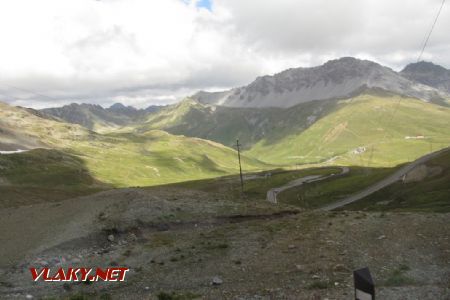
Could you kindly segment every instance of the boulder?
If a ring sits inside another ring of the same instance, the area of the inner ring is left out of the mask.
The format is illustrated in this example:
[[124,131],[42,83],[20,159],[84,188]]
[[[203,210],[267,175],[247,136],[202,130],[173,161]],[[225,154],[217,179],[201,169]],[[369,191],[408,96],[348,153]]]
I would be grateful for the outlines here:
[[108,235],[107,239],[109,240],[107,241],[114,242],[114,238],[115,239],[113,234],[109,234],[111,235]]
[[223,280],[219,277],[218,276],[214,276],[212,279],[212,285],[219,285],[223,284]]

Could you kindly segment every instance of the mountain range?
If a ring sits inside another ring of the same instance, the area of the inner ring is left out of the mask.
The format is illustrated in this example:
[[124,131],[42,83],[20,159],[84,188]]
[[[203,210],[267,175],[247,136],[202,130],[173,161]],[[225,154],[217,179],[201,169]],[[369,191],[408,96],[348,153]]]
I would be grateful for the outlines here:
[[104,108],[99,105],[82,103],[82,104],[73,103],[62,107],[41,109],[41,112],[47,115],[55,117],[70,123],[78,124],[92,130],[101,130],[107,128],[115,128],[125,126],[129,124],[137,122],[150,113],[158,111],[162,107],[153,105],[143,109],[137,109],[131,106],[126,106],[120,103],[116,103],[108,108]]
[[410,161],[429,152],[450,145],[450,115],[447,70],[431,63],[422,62],[408,65],[403,71],[397,72],[373,62],[351,58],[343,58],[328,62],[319,67],[290,69],[275,75],[260,77],[247,86],[217,93],[200,92],[174,105],[138,109],[118,103],[108,108],[90,104],[73,104],[57,108],[49,108],[38,111],[1,104],[0,119],[0,150],[32,149],[37,148],[54,149],[79,160],[96,180],[117,186],[148,185],[229,174],[237,171],[235,145],[238,138],[244,151],[243,164],[246,171],[286,165],[318,163],[346,164],[370,166],[393,166]]
[[[220,92],[209,92],[201,91],[188,98],[201,104],[209,106],[220,107],[252,108],[286,108],[293,107],[299,104],[320,100],[333,100],[347,98],[358,95],[368,90],[385,91],[394,94],[406,96],[443,105],[449,105],[450,93],[450,71],[442,67],[429,62],[420,62],[407,65],[400,73],[374,62],[348,57],[329,61],[321,66],[309,68],[293,68],[271,76],[258,77],[255,81],[246,86]],[[73,103],[62,107],[42,109],[41,112],[68,122],[78,124],[93,130],[100,130],[106,128],[116,128],[138,123],[145,123],[150,115],[161,110],[163,106],[150,106],[145,109],[137,109],[133,107],[117,103],[108,108],[104,108],[98,105]],[[251,109],[244,112],[252,114]]]
[[[354,96],[367,88],[376,88],[407,96],[429,101],[441,101],[448,98],[448,85],[450,81],[446,70],[447,77],[442,78],[440,74],[444,68],[437,70],[435,66],[430,63],[409,64],[403,72],[396,72],[389,68],[367,60],[361,60],[350,57],[345,57],[340,59],[329,61],[321,66],[310,68],[293,68],[271,76],[265,76],[259,77],[247,86],[232,89],[227,91],[210,93],[202,91],[192,96],[192,98],[204,104],[208,104],[233,107],[290,107],[303,103],[315,100],[334,99]],[[424,80],[423,77],[431,77],[432,79]]]

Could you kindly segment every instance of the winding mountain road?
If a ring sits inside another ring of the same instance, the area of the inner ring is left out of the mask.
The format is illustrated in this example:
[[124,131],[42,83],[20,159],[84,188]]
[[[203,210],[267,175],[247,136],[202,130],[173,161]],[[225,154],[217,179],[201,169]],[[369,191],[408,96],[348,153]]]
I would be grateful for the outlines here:
[[424,163],[445,152],[450,151],[450,148],[445,148],[438,151],[425,155],[405,166],[401,168],[391,175],[369,187],[340,201],[330,204],[321,208],[320,210],[330,211],[344,206],[357,201],[366,197],[373,193],[374,193],[400,180],[406,174],[412,170],[416,167]]
[[308,183],[324,180],[333,177],[337,176],[341,176],[349,172],[349,168],[347,167],[341,167],[341,173],[337,174],[332,174],[324,176],[322,175],[311,175],[300,178],[292,181],[280,187],[270,189],[267,193],[267,198],[266,196],[267,201],[268,201],[275,204],[277,203],[277,194],[278,194],[285,190]]

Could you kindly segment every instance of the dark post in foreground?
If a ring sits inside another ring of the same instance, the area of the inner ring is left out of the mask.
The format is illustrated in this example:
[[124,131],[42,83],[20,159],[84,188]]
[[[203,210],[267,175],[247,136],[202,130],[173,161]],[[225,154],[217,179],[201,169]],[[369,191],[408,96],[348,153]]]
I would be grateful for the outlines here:
[[240,174],[241,190],[243,194],[244,192],[244,187],[242,171],[240,155],[240,148],[241,144],[240,146],[239,141],[238,139],[236,145],[237,146],[238,156],[239,166]]
[[369,270],[367,267],[354,271],[353,274],[354,278],[355,296],[355,300],[375,300],[375,291],[374,284]]

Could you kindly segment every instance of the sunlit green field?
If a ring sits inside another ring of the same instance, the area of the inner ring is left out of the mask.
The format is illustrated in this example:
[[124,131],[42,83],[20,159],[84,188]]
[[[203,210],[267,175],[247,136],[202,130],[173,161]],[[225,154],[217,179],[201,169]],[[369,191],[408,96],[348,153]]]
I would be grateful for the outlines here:
[[[60,159],[56,161],[45,151],[0,156],[0,177],[10,182],[31,184],[33,180],[36,185],[54,184],[55,180],[63,181],[66,186],[76,185],[77,180],[58,175],[68,166],[76,164],[82,167],[93,180],[114,187],[157,185],[167,183],[214,177],[237,173],[239,169],[237,151],[217,143],[196,138],[172,135],[163,131],[153,130],[141,134],[128,132],[103,134],[95,133],[77,125],[60,122],[34,114],[26,109],[13,107],[0,103],[1,130],[0,143],[21,143],[25,140],[30,141],[30,146],[52,149],[60,152]],[[265,169],[271,166],[242,155],[242,164],[247,171]],[[38,176],[32,176],[38,167],[43,173]],[[27,163],[20,163],[21,159]],[[46,180],[50,176],[53,180]]]
[[[216,143],[199,139],[171,135],[162,131],[151,131],[141,135],[129,133],[111,134],[106,136],[97,141],[78,143],[66,151],[82,159],[93,176],[103,182],[111,184],[116,187],[154,185],[221,176],[237,173],[239,169],[237,151]],[[242,163],[246,170],[260,170],[269,166],[248,157],[242,156]]]
[[450,145],[450,108],[440,106],[409,98],[402,98],[395,96],[382,98],[370,95],[363,95],[352,99],[340,101],[334,111],[320,119],[306,130],[297,134],[295,132],[274,144],[263,139],[250,149],[246,154],[267,162],[285,164],[319,162],[330,160],[337,164],[376,167],[394,166],[417,158],[427,153]]

